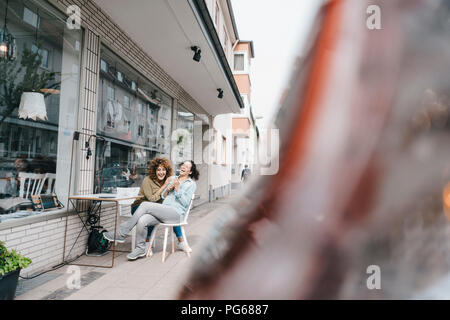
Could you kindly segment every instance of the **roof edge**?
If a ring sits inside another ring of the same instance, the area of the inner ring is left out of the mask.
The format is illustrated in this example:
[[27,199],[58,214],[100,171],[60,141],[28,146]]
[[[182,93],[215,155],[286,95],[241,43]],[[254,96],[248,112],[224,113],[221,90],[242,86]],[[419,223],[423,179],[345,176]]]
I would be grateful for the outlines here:
[[245,107],[235,80],[224,51],[222,46],[218,35],[206,4],[204,0],[192,0],[192,4],[193,4],[207,31],[212,40],[214,48],[216,52],[219,57],[219,60],[226,74],[227,79],[232,89],[234,95],[241,109],[244,109]]

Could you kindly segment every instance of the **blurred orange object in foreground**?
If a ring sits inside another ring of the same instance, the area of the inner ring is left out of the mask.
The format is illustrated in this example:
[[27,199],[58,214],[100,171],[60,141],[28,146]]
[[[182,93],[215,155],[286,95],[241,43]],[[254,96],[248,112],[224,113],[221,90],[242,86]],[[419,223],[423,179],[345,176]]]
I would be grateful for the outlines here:
[[[446,190],[442,199],[443,186],[449,181],[450,155],[450,44],[447,37],[450,32],[450,1],[372,0],[333,0],[324,5],[311,32],[311,41],[302,65],[294,71],[290,87],[274,123],[280,134],[279,172],[272,176],[263,176],[246,185],[245,191],[236,203],[222,212],[206,246],[198,256],[189,278],[178,296],[183,299],[343,299],[412,298],[421,297],[422,292],[448,274],[450,269],[450,226],[442,209],[448,207]],[[368,28],[369,6],[380,7],[381,29]],[[371,270],[380,270],[381,288],[370,286]]]
[[450,181],[445,187],[443,191],[443,195],[444,211],[448,220],[450,220]]

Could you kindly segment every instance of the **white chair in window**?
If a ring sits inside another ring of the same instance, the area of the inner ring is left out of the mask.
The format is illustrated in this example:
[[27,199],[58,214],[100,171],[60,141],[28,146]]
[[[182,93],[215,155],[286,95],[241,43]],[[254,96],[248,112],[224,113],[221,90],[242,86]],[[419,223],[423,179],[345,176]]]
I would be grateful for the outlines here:
[[[161,226],[165,227],[164,241],[163,246],[162,262],[165,263],[166,252],[167,240],[169,229],[173,230],[172,231],[171,238],[172,243],[171,244],[171,251],[173,255],[174,251],[174,236],[173,227],[179,226],[181,228],[183,240],[187,248],[189,248],[189,246],[184,228],[184,226],[188,224],[188,219],[190,211],[192,207],[194,198],[195,198],[195,193],[191,199],[190,203],[186,212],[184,215],[183,220],[179,223],[163,223],[156,225],[152,233],[149,246],[146,253],[146,257],[148,257],[153,246],[154,241],[156,233],[156,227]],[[187,256],[190,257],[189,250],[185,250]]]
[[27,173],[23,172],[19,172],[20,184],[19,198],[29,199],[31,196],[41,194],[45,179],[46,179],[48,174]]
[[[121,218],[123,217],[130,218],[132,217],[131,210],[131,204],[136,200],[133,199],[129,200],[123,200],[118,202],[118,207],[119,217]],[[139,192],[140,188],[139,187],[127,188],[122,188],[118,187],[116,193],[118,198],[119,197],[124,197],[137,196]],[[134,250],[136,242],[136,228],[135,226],[132,230],[132,242],[131,249]]]
[[44,187],[46,180],[48,181],[46,190],[45,191],[46,194],[50,194],[54,192],[56,183],[56,174],[52,173],[47,173],[43,180],[42,184]]

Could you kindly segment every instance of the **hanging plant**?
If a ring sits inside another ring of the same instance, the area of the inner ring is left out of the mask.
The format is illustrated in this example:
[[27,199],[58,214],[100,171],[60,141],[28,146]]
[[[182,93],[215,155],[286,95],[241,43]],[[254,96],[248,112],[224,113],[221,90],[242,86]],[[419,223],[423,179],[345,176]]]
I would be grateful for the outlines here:
[[187,141],[189,133],[186,129],[177,129],[176,132],[176,142],[178,145],[184,142],[185,141]]

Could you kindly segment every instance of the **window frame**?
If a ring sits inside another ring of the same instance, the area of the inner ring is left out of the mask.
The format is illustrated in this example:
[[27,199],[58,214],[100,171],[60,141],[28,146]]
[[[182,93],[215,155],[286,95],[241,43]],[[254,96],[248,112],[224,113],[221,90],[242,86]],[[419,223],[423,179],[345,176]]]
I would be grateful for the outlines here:
[[[248,58],[248,53],[245,51],[236,51],[234,52],[233,53],[233,73],[238,74],[247,74],[249,73]],[[244,66],[243,70],[236,70],[235,67],[235,56],[237,55],[243,55],[244,57]]]

